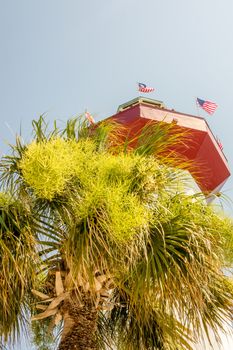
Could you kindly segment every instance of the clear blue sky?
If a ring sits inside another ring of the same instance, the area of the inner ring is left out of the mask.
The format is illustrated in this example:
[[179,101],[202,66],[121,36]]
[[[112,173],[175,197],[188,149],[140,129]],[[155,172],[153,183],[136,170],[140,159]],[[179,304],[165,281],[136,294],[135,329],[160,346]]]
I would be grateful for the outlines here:
[[[46,111],[48,120],[58,119],[64,120],[88,109],[99,120],[113,114],[120,104],[137,96],[136,81],[142,81],[157,89],[149,97],[161,100],[170,108],[187,113],[196,114],[195,97],[208,99],[218,103],[219,107],[214,116],[209,117],[203,112],[214,133],[221,139],[231,169],[233,169],[233,45],[233,0],[227,0],[77,0],[0,0],[0,40],[1,44],[0,65],[0,156],[6,151],[5,140],[12,142],[21,125],[24,137],[30,137],[31,120]],[[233,181],[231,178],[224,187],[223,192],[233,199]]]

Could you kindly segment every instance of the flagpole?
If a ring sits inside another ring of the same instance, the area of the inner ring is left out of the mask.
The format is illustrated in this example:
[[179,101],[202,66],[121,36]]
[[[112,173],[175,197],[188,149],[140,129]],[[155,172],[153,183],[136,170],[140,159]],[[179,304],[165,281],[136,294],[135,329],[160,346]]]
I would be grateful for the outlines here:
[[200,117],[200,109],[197,101],[197,97],[195,97],[196,102],[196,106],[197,112],[198,117]]
[[138,99],[140,97],[139,84],[140,83],[136,82],[137,86]]

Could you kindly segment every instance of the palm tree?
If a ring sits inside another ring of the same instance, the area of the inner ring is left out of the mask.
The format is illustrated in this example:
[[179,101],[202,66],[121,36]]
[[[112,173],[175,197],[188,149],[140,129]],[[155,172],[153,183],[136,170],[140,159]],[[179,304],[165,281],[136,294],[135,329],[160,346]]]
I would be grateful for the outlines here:
[[[222,272],[223,268],[232,263],[232,250],[233,234],[231,221],[206,204],[202,194],[187,195],[186,190],[190,183],[184,170],[193,165],[179,158],[172,145],[186,142],[187,135],[178,134],[174,125],[150,124],[133,140],[127,142],[125,129],[107,120],[93,127],[78,118],[68,121],[64,129],[58,128],[56,122],[51,132],[42,117],[33,121],[34,133],[33,140],[25,145],[18,136],[10,154],[1,159],[0,230],[0,331],[3,342],[16,339],[19,332],[28,327],[28,320],[31,316],[38,349],[49,349],[50,335],[54,328],[61,329],[58,350],[137,349],[191,349],[194,342],[211,329],[215,331],[216,339],[223,323],[231,320],[233,291],[231,281]],[[40,348],[38,339],[45,329],[49,341]]]

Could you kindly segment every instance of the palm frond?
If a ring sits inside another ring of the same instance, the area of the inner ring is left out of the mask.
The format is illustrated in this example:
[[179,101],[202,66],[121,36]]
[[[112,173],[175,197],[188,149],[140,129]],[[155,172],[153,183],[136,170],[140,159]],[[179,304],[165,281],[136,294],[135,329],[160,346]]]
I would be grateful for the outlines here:
[[36,269],[39,263],[39,260],[35,250],[35,241],[30,226],[30,218],[25,210],[20,203],[18,203],[11,198],[10,200],[0,203],[0,279],[1,283],[0,296],[0,332],[1,336],[5,341],[11,333],[12,339],[16,339],[17,335],[25,321],[25,314],[27,311],[28,291],[36,284]]

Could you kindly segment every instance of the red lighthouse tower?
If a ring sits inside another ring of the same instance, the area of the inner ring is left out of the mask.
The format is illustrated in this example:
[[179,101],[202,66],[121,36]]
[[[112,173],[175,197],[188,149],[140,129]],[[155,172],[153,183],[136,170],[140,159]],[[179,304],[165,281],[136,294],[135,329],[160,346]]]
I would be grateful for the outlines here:
[[175,123],[177,128],[181,131],[188,131],[189,137],[184,148],[179,150],[180,154],[184,156],[198,167],[198,174],[191,167],[189,171],[203,193],[208,196],[218,192],[224,184],[230,175],[230,172],[227,161],[223,152],[216,139],[212,133],[208,124],[204,118],[199,117],[167,109],[163,103],[163,102],[142,97],[138,97],[130,101],[119,106],[117,113],[110,117],[127,128],[136,132],[150,121],[156,123],[160,122],[169,123]]

